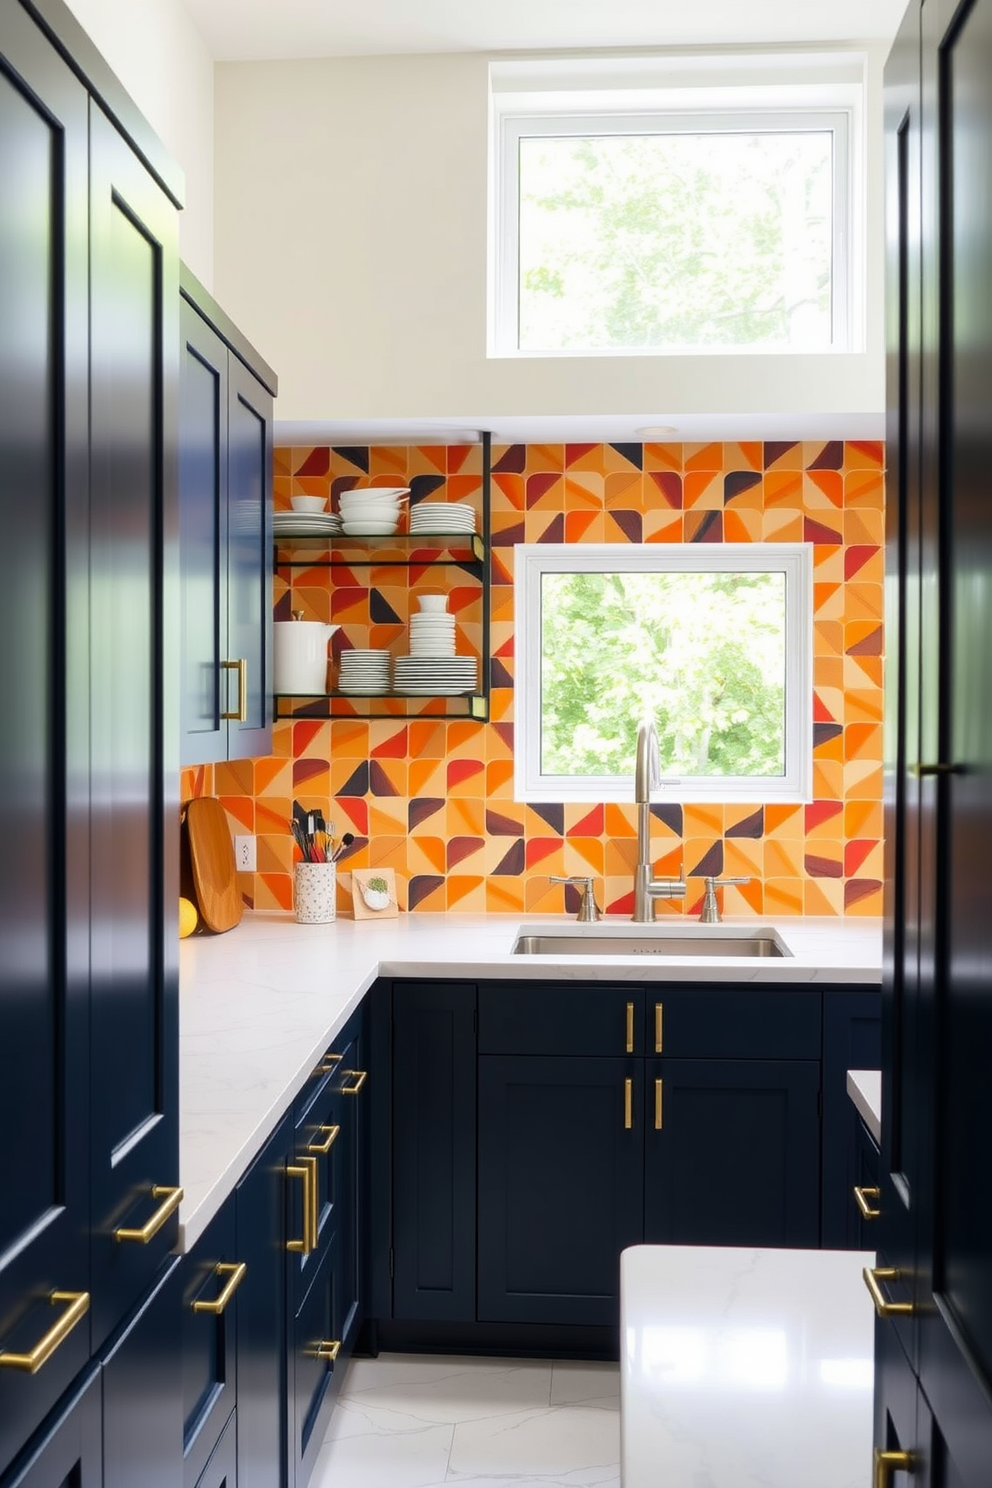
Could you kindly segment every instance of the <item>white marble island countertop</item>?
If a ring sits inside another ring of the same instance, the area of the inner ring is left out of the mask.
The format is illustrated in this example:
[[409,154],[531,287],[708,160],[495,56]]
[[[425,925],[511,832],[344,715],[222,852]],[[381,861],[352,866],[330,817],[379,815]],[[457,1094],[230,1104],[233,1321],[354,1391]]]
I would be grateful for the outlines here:
[[[732,919],[716,929],[754,931],[758,925],[772,925],[792,954],[773,958],[675,956],[660,958],[618,953],[607,957],[513,955],[512,947],[519,930],[561,932],[577,928],[566,916],[551,922],[547,916],[411,915],[372,923],[341,919],[326,925],[300,925],[289,914],[249,913],[237,928],[220,936],[195,936],[180,943],[180,1181],[186,1193],[179,1213],[183,1248],[188,1249],[203,1232],[317,1062],[378,976],[498,979],[720,983],[746,991],[753,984],[878,984],[881,976],[881,928],[877,919]],[[606,921],[583,930],[619,929],[630,921]],[[680,930],[687,920],[661,917],[658,924]]]
[[637,1246],[621,1256],[621,1488],[862,1488],[870,1481],[872,1458],[874,1313],[860,1273],[874,1262],[872,1252]]

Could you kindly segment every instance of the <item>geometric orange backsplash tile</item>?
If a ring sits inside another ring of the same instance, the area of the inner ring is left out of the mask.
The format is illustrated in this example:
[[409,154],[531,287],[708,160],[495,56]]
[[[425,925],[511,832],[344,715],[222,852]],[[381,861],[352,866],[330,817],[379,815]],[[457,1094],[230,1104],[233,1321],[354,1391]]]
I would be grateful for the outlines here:
[[[520,542],[809,542],[814,553],[814,800],[804,805],[663,804],[654,807],[653,851],[659,873],[677,875],[683,863],[690,888],[685,901],[659,904],[659,915],[699,914],[705,872],[750,877],[748,885],[722,890],[726,914],[876,915],[881,913],[884,446],[879,441],[533,445],[493,446],[490,722],[439,718],[301,718],[275,724],[273,756],[183,772],[182,795],[217,794],[236,830],[257,836],[257,873],[240,875],[244,900],[258,908],[291,908],[294,848],[288,825],[294,797],[354,834],[361,845],[340,872],[340,909],[349,907],[347,867],[393,867],[402,907],[419,912],[575,910],[574,891],[549,884],[549,874],[593,874],[599,903],[612,913],[630,913],[637,830],[633,804],[522,805],[513,800],[513,547]],[[333,594],[324,569],[277,576],[274,602],[280,615],[294,608],[341,626],[331,652],[348,645],[402,646],[410,588],[450,588],[463,651],[479,651],[478,585],[451,575],[440,587],[429,572],[357,567],[334,572]],[[369,484],[411,486],[413,500],[480,502],[482,477],[479,446],[276,449],[275,508],[287,508],[292,493],[336,498],[341,491]]]

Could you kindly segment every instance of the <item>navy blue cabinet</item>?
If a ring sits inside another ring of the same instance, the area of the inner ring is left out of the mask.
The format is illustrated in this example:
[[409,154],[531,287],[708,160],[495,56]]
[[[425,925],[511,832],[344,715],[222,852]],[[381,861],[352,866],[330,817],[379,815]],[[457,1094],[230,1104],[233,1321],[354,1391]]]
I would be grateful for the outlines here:
[[[24,10],[7,4],[0,17],[0,513],[10,560],[0,598],[0,622],[9,643],[0,648],[0,687],[5,713],[0,735],[0,824],[7,847],[0,864],[0,1335],[0,1473],[85,1365],[90,1353],[87,1154],[88,1150],[89,803],[88,756],[88,102],[85,89]],[[31,1374],[28,1363],[40,1346],[47,1358]],[[74,1318],[65,1337],[51,1329]]]
[[810,1060],[723,1059],[713,1060],[666,1058],[648,1061],[644,1075],[645,1181],[645,1242],[658,1243],[816,1248],[819,1244],[820,1064]]
[[175,443],[178,352],[178,222],[174,208],[121,135],[94,106],[91,116],[91,286],[90,701],[90,938],[92,1094],[90,1139],[92,1326],[94,1348],[145,1292],[177,1239],[178,1175],[178,855],[176,633],[176,524]]
[[231,1416],[202,1473],[194,1488],[238,1488],[239,1484],[236,1417]]
[[[178,276],[176,200],[149,162],[161,153],[68,12],[52,0],[29,6],[10,0],[0,8],[0,511],[11,546],[10,581],[0,602],[0,614],[17,643],[5,648],[0,673],[7,709],[0,747],[0,828],[12,849],[0,874],[0,1182],[0,1473],[15,1455],[158,1275],[177,1233],[176,903],[178,889],[174,738],[175,450]],[[114,123],[125,115],[142,137],[137,145]]]
[[846,1076],[850,1069],[879,1070],[881,1057],[881,1000],[878,992],[832,990],[823,998],[823,1067],[822,1242],[823,1248],[874,1249],[878,1237],[866,1231],[864,1217],[854,1201],[854,1186],[865,1187],[862,1172],[861,1120],[847,1093]]
[[267,754],[271,751],[272,497],[272,418],[277,379],[192,274],[183,267],[181,280],[180,518],[181,623],[181,763],[196,764]]
[[182,1436],[181,1302],[182,1263],[174,1257],[147,1299],[114,1335],[102,1355],[103,1425],[103,1488],[176,1488],[181,1480]]
[[476,1317],[476,990],[473,984],[410,981],[396,984],[392,996],[392,1128],[381,1133],[387,1170],[393,1172],[392,1225],[388,1246],[393,1276],[393,1314],[398,1318],[471,1322]]
[[620,1058],[482,1055],[479,1060],[478,1319],[484,1322],[615,1325],[619,1308],[619,1256],[622,1249],[643,1239],[644,1197],[644,1130],[632,1104],[640,1100],[638,1059]]
[[288,1361],[287,1168],[292,1163],[293,1117],[286,1115],[237,1186],[235,1199],[239,1258],[247,1268],[237,1299],[237,1453],[239,1464],[238,1488],[286,1488],[289,1470],[287,1365]]
[[183,1262],[181,1320],[183,1488],[195,1488],[235,1408],[237,1389],[237,1331],[238,1295],[247,1277],[247,1266],[240,1258],[234,1197],[230,1199]]
[[46,1426],[0,1478],[1,1488],[50,1488],[54,1485],[69,1485],[73,1488],[102,1488],[103,1476],[102,1438],[102,1396],[99,1364],[94,1363],[81,1374]]
[[[828,1017],[830,1057],[838,1066],[852,1050],[866,1057],[858,1029],[877,1027],[878,994],[870,990],[519,981],[468,983],[395,980],[374,991],[375,1027],[392,1066],[391,1108],[380,1102],[373,1170],[392,1172],[390,1193],[374,1192],[375,1255],[389,1255],[389,1278],[376,1277],[375,1310],[386,1345],[608,1348],[617,1317],[619,1252],[627,1245],[644,1242],[811,1247],[821,1244],[822,1151],[840,1155],[834,1206],[853,1205],[858,1121],[846,1095],[825,1105],[824,1016]],[[832,1097],[847,1074],[830,1073]]]
[[362,1319],[361,1292],[362,1231],[359,1188],[363,1151],[368,1072],[365,1051],[364,1009],[348,1022],[332,1049],[327,1052],[296,1103],[293,1159],[286,1173],[293,1186],[289,1231],[289,1388],[290,1470],[299,1485],[309,1479],[339,1390],[343,1366],[353,1350]]

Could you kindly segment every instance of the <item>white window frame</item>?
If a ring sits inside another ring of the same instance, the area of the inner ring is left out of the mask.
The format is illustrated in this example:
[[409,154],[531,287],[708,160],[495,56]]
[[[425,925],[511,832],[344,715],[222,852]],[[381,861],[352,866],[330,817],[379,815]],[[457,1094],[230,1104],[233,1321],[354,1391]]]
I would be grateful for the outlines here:
[[[770,354],[825,355],[862,349],[864,313],[862,122],[863,83],[810,83],[801,88],[784,86],[679,88],[650,96],[636,107],[618,108],[616,88],[601,93],[556,91],[538,92],[493,91],[491,95],[490,289],[489,356],[504,358]],[[830,347],[670,346],[659,348],[521,349],[519,343],[519,145],[521,138],[605,135],[722,132],[729,130],[755,131],[828,130],[834,135],[832,322]]]
[[676,802],[803,802],[811,799],[813,687],[812,622],[813,570],[810,544],[729,544],[714,546],[691,544],[522,544],[515,547],[515,800],[526,802],[620,802],[633,800],[633,778],[545,775],[541,769],[541,600],[543,575],[550,573],[605,572],[737,572],[780,573],[785,577],[785,763],[783,775],[761,777],[719,776],[686,778],[664,777],[654,798]]

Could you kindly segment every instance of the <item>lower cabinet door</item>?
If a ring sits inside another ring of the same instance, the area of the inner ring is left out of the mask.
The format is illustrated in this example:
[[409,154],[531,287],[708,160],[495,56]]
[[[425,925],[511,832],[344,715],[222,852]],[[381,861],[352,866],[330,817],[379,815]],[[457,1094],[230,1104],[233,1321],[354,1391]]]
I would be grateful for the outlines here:
[[290,1414],[292,1426],[292,1464],[296,1488],[303,1488],[309,1479],[329,1422],[340,1381],[343,1362],[338,1363],[342,1340],[335,1330],[341,1315],[337,1270],[338,1249],[332,1236],[319,1258],[310,1286],[292,1323],[290,1366],[291,1386]]
[[291,1116],[286,1116],[236,1188],[238,1254],[248,1267],[237,1297],[237,1399],[236,1425],[239,1488],[283,1488],[293,1480],[289,1477],[288,1385],[287,1380],[288,1336],[287,1214],[288,1210],[286,1169],[292,1145],[293,1127]]
[[236,1414],[230,1417],[194,1488],[238,1488],[237,1453],[237,1419]]
[[101,1379],[99,1367],[94,1364],[86,1373],[52,1424],[42,1429],[5,1474],[0,1463],[0,1483],[3,1488],[54,1488],[57,1484],[70,1488],[102,1488]]
[[180,1329],[182,1272],[181,1257],[174,1258],[148,1298],[111,1341],[103,1357],[103,1410],[104,1488],[176,1488],[182,1481],[182,1382]]
[[819,1092],[820,1068],[818,1061],[657,1059],[646,1061],[645,1100],[645,1242],[650,1243],[817,1248],[819,1244],[820,1146]]
[[619,1058],[499,1056],[479,1058],[478,1320],[554,1324],[617,1324],[619,1313],[619,1258],[622,1248],[641,1240],[643,1224],[643,1102],[641,1060]]
[[393,1316],[399,1319],[424,1319],[451,1322],[475,1322],[476,1310],[476,987],[471,983],[396,982],[393,989],[392,1108],[392,1232]]
[[184,1256],[181,1317],[184,1488],[195,1488],[236,1403],[236,1326],[237,1294],[248,1272],[237,1249],[235,1202],[230,1198],[190,1253]]
[[875,1319],[875,1378],[873,1464],[865,1466],[864,1481],[879,1484],[884,1488],[929,1488],[965,1488],[963,1480],[953,1471],[941,1471],[939,1476],[934,1476],[935,1458],[943,1458],[942,1443],[935,1437],[933,1420],[929,1408],[903,1350],[897,1333],[888,1320]]

